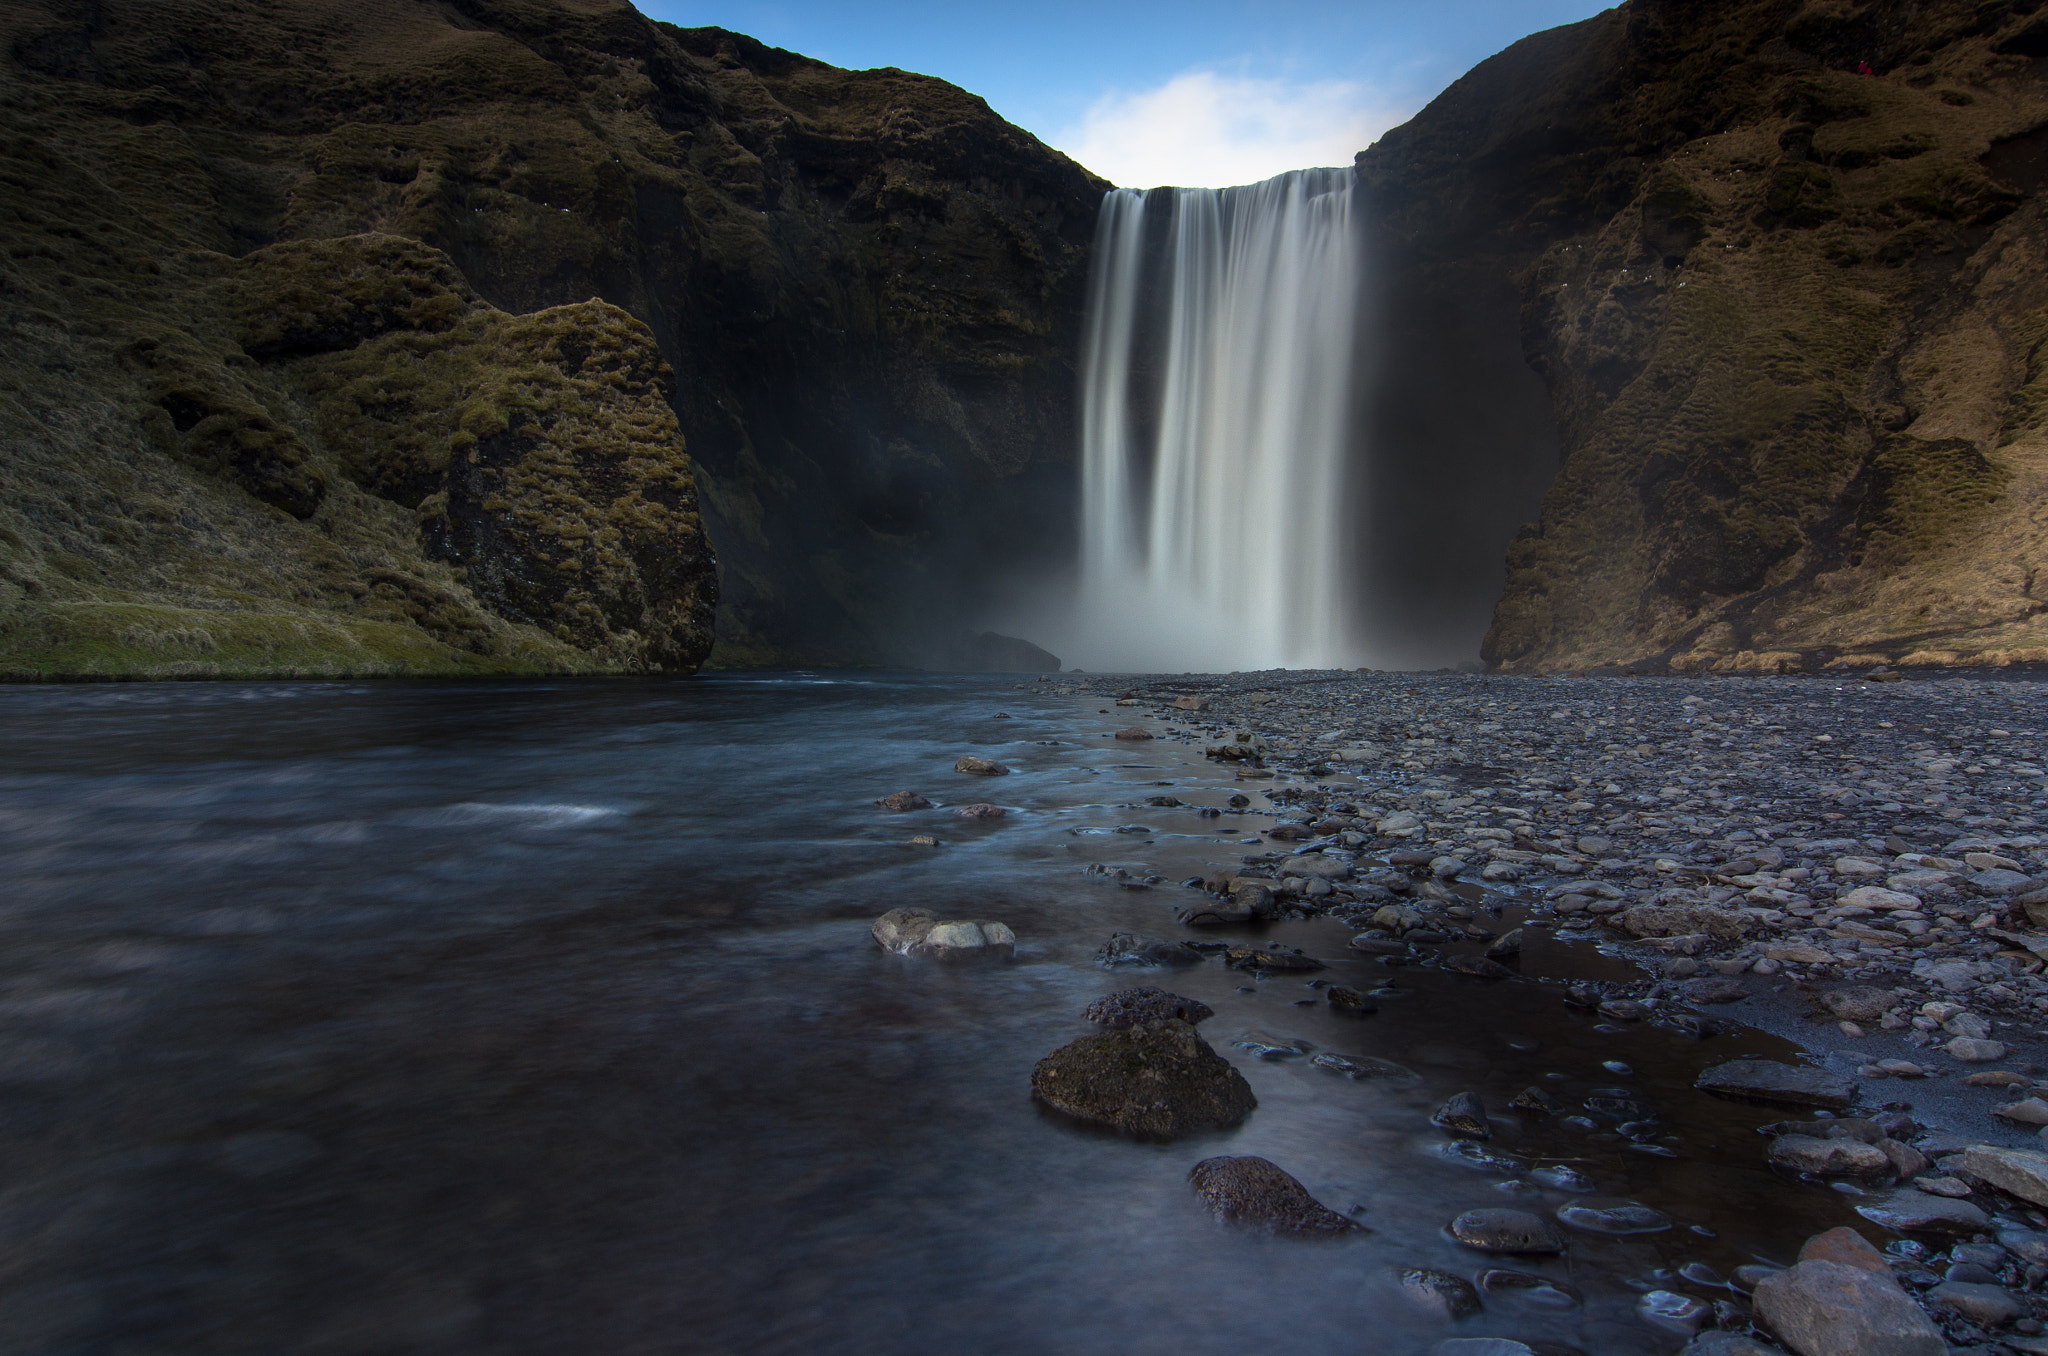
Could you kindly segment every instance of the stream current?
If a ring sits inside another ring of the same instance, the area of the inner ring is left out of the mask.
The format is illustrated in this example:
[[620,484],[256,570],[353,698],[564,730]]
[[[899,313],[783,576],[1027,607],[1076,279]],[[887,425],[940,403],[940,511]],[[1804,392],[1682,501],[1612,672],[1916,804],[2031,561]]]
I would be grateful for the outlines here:
[[[1113,741],[1117,713],[989,678],[789,674],[663,682],[121,685],[0,689],[0,1347],[10,1353],[1349,1352],[1421,1356],[1446,1336],[1515,1336],[1602,1353],[1672,1353],[1684,1340],[1637,1313],[1642,1291],[1727,1295],[1677,1270],[1787,1261],[1809,1233],[1854,1219],[1849,1200],[1773,1176],[1754,1128],[1786,1114],[1693,1092],[1698,1069],[1743,1052],[1795,1058],[1788,1043],[1753,1033],[1702,1040],[1568,1009],[1556,984],[1482,981],[1358,956],[1328,919],[1225,932],[1306,948],[1330,969],[1255,980],[1212,961],[1185,971],[1105,971],[1094,952],[1116,930],[1175,936],[1179,878],[1236,863],[1269,816],[1199,816],[1244,787],[1187,745]],[[1214,1006],[1201,1031],[1249,1079],[1261,1105],[1239,1129],[1165,1146],[1090,1131],[1032,1103],[1033,1062],[1089,1030],[1079,1012],[1096,995],[1150,982]],[[1373,1232],[1330,1244],[1263,1238],[1214,1224],[1185,1181],[1192,1164],[1216,1153],[1265,1155]],[[1668,1213],[1673,1229],[1626,1238],[1575,1233],[1563,1259],[1487,1259],[1442,1232],[1460,1211],[1499,1204],[1538,1210],[1620,1196]],[[944,966],[885,957],[867,935],[873,917],[901,904],[1009,922],[1021,938],[1013,964]],[[1540,1273],[1584,1296],[1570,1309],[1499,1300],[1456,1324],[1415,1305],[1395,1279],[1408,1266]],[[1584,1119],[1502,1120],[1487,1163],[1459,1160],[1428,1116],[1450,1094],[1471,1089],[1494,1110],[1536,1083]],[[1529,978],[1620,975],[1622,962],[1533,933],[1520,967]],[[1414,1078],[1355,1081],[1302,1057],[1260,1058],[1245,1042],[1398,1061]],[[1309,978],[1381,991],[1376,1016],[1335,1016]],[[1083,872],[1091,862],[1145,863],[1166,882],[1137,890]],[[985,780],[951,770],[966,751],[1002,760],[1013,774]],[[938,808],[891,815],[874,797],[921,790]],[[987,826],[949,812],[979,799],[1010,810]],[[1614,1130],[1655,1119],[1648,1153]]]

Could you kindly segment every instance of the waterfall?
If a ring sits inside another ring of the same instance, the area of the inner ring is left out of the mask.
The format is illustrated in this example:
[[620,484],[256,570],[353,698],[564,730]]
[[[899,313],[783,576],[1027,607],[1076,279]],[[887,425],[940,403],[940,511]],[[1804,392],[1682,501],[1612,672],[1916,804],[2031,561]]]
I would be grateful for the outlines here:
[[1351,217],[1352,172],[1312,168],[1240,188],[1111,191],[1099,217],[1082,356],[1083,528],[1078,654],[1094,669],[1208,670],[1350,666],[1360,662],[1345,577],[1344,477],[1361,250]]

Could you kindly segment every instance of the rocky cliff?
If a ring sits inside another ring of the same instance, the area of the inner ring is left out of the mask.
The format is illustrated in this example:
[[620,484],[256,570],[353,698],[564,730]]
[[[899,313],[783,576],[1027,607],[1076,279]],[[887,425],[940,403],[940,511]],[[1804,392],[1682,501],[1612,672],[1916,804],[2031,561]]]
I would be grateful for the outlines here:
[[1422,294],[1449,278],[1468,291],[1513,286],[1524,356],[1547,385],[1562,459],[1535,522],[1513,541],[1484,657],[1509,671],[1638,664],[1767,671],[1823,665],[2048,661],[2048,429],[2048,225],[2040,192],[2048,177],[2048,14],[2030,0],[1979,3],[1632,0],[1588,22],[1534,36],[1477,68],[1413,120],[1358,158],[1397,293]]
[[20,0],[0,18],[0,668],[16,675],[691,670],[712,650],[726,663],[898,660],[972,615],[976,579],[1059,552],[1072,475],[1071,370],[1099,181],[943,82],[895,71],[845,72],[726,33],[656,25],[616,0],[271,0]]

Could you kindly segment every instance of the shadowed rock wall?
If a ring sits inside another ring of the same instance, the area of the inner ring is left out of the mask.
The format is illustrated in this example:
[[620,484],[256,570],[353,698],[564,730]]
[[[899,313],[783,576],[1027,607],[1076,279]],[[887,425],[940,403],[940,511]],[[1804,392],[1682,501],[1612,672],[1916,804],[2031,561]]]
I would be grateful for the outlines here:
[[0,12],[0,151],[9,187],[0,219],[0,412],[10,439],[0,533],[0,658],[14,672],[431,672],[539,668],[692,668],[706,656],[714,598],[724,662],[886,662],[972,618],[980,579],[1062,553],[1072,513],[1071,364],[1099,182],[947,84],[897,71],[843,72],[724,32],[661,26],[610,0],[219,4],[204,0],[25,0]]

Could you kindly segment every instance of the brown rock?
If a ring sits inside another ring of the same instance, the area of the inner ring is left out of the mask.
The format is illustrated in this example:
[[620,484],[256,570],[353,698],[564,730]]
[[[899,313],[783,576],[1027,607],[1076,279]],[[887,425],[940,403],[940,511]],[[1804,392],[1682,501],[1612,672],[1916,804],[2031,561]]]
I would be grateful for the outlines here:
[[1256,1107],[1256,1100],[1241,1074],[1211,1048],[1189,1023],[1169,1018],[1087,1036],[1058,1049],[1037,1063],[1031,1078],[1034,1097],[1064,1113],[1140,1136],[1168,1140],[1237,1124]]
[[931,808],[931,802],[921,795],[911,791],[900,791],[876,799],[875,804],[887,810],[901,812],[927,809]]
[[1939,1330],[1893,1281],[1855,1266],[1818,1259],[1805,1261],[1761,1280],[1754,1291],[1755,1310],[1769,1330],[1801,1356],[1946,1356],[1947,1346]]
[[1855,1267],[1889,1279],[1892,1275],[1889,1265],[1882,1253],[1858,1232],[1847,1226],[1839,1226],[1812,1237],[1802,1246],[1797,1261],[1825,1260]]
[[1003,819],[1007,812],[1001,807],[991,803],[981,802],[960,807],[954,812],[962,817],[973,820],[991,822]]
[[1114,737],[1119,740],[1131,741],[1150,740],[1154,738],[1152,734],[1138,727],[1129,727],[1116,732]]
[[1010,769],[996,761],[971,755],[963,755],[956,761],[955,772],[979,776],[995,776],[1008,775]]

